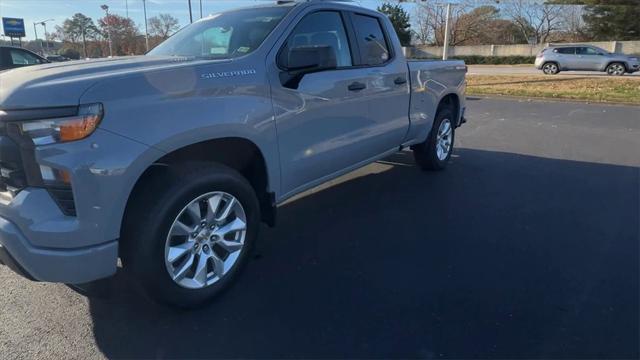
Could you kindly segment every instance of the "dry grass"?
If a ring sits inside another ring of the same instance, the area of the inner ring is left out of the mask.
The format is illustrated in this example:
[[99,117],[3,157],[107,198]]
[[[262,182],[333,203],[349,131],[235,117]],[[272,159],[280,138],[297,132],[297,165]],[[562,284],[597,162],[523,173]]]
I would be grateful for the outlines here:
[[608,102],[640,104],[640,79],[624,77],[604,77],[562,76],[526,75],[467,75],[468,84],[467,91],[468,95],[497,95],[527,97],[558,98],[565,99],[584,100],[598,102]]

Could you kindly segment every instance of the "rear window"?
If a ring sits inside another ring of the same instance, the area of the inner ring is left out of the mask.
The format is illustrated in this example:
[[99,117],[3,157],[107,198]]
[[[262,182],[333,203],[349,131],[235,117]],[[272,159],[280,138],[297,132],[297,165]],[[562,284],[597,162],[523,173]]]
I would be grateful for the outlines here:
[[360,51],[361,65],[368,65],[373,66],[386,63],[390,58],[388,43],[381,26],[379,20],[375,17],[357,14],[354,14],[353,18],[356,35]]
[[41,63],[40,59],[34,55],[22,50],[14,49],[10,49],[10,55],[13,65],[33,65]]
[[558,48],[554,50],[554,52],[562,54],[575,54],[575,48],[571,47],[566,47],[568,48]]

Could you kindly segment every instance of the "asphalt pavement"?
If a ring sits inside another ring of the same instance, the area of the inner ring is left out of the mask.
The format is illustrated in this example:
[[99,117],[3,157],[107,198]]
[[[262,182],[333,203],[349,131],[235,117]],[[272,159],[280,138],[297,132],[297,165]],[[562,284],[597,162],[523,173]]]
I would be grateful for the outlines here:
[[[469,65],[469,75],[544,75],[541,71],[536,69],[533,65],[529,66],[522,66],[518,65],[514,66],[510,65]],[[609,76],[603,72],[577,71],[563,71],[558,75],[569,76],[582,76],[604,77]],[[625,74],[624,78],[640,79],[640,71],[633,74]]]
[[457,148],[448,170],[431,174],[417,170],[409,153],[400,153],[311,191],[281,207],[277,228],[264,228],[254,258],[235,286],[208,307],[187,313],[143,302],[120,275],[107,282],[100,297],[88,299],[64,285],[32,283],[0,268],[0,358],[14,358],[296,358],[638,358],[640,306],[640,107],[471,98],[468,102],[468,123],[457,132]]

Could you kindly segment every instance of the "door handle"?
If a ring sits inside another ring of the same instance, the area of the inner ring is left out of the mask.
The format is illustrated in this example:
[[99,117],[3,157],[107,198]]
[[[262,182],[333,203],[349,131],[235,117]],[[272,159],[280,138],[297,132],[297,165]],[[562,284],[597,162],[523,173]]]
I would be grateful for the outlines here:
[[402,85],[406,83],[407,81],[405,77],[397,77],[394,81],[395,84],[398,85]]
[[358,91],[363,90],[366,88],[366,84],[358,82],[354,82],[348,86],[348,90],[351,91]]

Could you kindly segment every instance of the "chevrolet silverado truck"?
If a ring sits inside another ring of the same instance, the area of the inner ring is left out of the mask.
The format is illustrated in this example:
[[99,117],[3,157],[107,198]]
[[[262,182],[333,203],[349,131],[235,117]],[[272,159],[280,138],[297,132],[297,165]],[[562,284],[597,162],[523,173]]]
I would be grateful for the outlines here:
[[204,303],[230,285],[248,259],[262,222],[274,226],[277,205],[294,195],[404,149],[412,149],[417,164],[424,170],[445,169],[452,153],[456,128],[464,122],[466,65],[460,61],[407,61],[390,21],[380,13],[342,2],[318,1],[281,2],[218,13],[187,26],[145,55],[38,65],[3,72],[0,77],[0,262],[27,278],[38,281],[80,284],[112,276],[119,267],[153,300],[187,308]]

